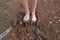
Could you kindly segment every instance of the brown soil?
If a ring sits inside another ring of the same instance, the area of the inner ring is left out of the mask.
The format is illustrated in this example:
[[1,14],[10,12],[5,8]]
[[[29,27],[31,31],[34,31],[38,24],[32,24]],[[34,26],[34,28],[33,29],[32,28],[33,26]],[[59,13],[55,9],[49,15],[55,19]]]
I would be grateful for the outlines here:
[[27,23],[22,20],[24,16],[24,10],[22,6],[22,0],[12,0],[14,1],[10,0],[0,0],[0,24],[1,28],[0,29],[0,33],[4,32],[4,30],[6,30],[10,25],[14,28],[2,39],[5,40],[60,40],[60,0],[38,0],[37,8],[36,11],[36,15],[38,20],[34,23],[31,22],[31,20]]

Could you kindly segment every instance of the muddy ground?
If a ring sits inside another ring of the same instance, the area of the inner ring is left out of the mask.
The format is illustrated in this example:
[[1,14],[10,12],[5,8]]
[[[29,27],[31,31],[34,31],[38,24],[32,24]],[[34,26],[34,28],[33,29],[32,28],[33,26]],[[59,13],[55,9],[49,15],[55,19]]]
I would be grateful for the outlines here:
[[37,20],[38,18],[37,22],[33,23],[32,24],[31,20],[27,23],[23,22],[23,20],[22,20],[24,16],[24,10],[22,4],[22,0],[0,0],[0,34],[5,31],[8,27],[13,27],[13,28],[4,38],[3,36],[3,40],[60,40],[60,0],[38,0],[38,2],[36,12]]

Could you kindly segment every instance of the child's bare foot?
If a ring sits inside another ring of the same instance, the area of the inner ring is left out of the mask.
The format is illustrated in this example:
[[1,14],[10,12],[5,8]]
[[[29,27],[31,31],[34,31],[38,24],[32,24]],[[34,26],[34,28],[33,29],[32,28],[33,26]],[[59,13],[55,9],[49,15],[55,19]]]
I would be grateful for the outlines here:
[[23,21],[27,21],[25,22],[29,21],[29,16],[31,15],[27,14],[26,14],[23,19]]
[[32,20],[33,22],[37,21],[36,15],[34,14],[32,14]]

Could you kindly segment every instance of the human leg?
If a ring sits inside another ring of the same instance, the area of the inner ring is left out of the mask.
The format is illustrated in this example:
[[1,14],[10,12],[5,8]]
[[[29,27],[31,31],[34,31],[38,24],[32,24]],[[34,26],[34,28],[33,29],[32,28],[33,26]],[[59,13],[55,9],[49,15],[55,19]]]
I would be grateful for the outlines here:
[[32,0],[31,5],[31,11],[32,17],[32,21],[36,21],[37,19],[35,14],[37,2],[37,0]]
[[23,0],[23,5],[25,13],[26,13],[23,19],[25,21],[29,21],[29,13],[30,15],[28,4],[28,0]]

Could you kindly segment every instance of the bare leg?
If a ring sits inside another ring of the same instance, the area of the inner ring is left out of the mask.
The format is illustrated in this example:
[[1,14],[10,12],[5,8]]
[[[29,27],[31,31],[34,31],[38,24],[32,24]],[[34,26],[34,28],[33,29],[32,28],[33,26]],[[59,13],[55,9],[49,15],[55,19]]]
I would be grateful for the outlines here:
[[24,10],[26,14],[23,19],[25,21],[29,21],[29,14],[30,14],[28,6],[28,0],[23,0],[23,4]]
[[31,8],[32,20],[32,21],[36,21],[37,19],[35,13],[37,2],[37,0],[32,0]]

